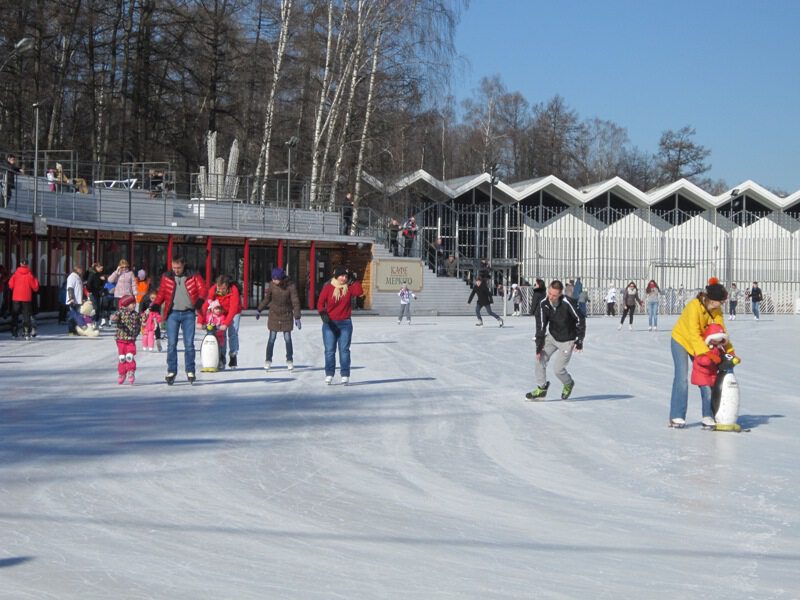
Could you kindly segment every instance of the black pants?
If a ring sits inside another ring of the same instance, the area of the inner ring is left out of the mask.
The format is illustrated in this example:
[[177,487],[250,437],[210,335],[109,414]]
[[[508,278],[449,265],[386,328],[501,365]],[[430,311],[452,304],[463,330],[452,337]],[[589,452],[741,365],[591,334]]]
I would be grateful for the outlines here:
[[405,237],[404,240],[404,256],[407,257],[411,255],[412,247],[413,247],[414,239],[411,237]]
[[18,317],[21,312],[23,319],[23,335],[30,335],[31,331],[32,302],[27,302],[13,301],[12,304],[11,323],[13,336],[18,336]]
[[633,324],[633,318],[635,311],[636,307],[635,306],[624,306],[623,312],[621,317],[620,324],[624,323],[625,317],[629,315],[629,324]]
[[613,302],[608,302],[607,304],[606,311],[606,315],[609,316],[616,316],[616,311],[615,306],[617,305]]
[[394,257],[399,255],[399,246],[398,241],[396,236],[390,239],[390,249]]

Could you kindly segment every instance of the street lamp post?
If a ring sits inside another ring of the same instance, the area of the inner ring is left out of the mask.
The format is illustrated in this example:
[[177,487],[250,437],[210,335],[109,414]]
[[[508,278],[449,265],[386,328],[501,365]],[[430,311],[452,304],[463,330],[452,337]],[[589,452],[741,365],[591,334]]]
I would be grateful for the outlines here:
[[34,112],[34,126],[35,130],[34,135],[35,142],[34,169],[33,212],[34,216],[37,214],[38,200],[38,168],[39,146],[39,109],[42,102],[40,101],[33,104]]
[[487,254],[487,264],[490,270],[490,278],[491,276],[490,286],[493,291],[494,287],[494,272],[492,268],[492,253],[493,231],[493,189],[497,181],[496,173],[497,167],[497,163],[492,163],[489,168],[490,180],[489,210],[488,219],[488,232],[487,239],[488,243]]
[[291,136],[285,144],[288,149],[287,187],[287,231],[290,231],[291,225],[290,226],[291,221],[290,217],[291,213],[290,205],[291,201],[291,173],[292,149],[296,147],[299,142],[299,138],[295,136]]

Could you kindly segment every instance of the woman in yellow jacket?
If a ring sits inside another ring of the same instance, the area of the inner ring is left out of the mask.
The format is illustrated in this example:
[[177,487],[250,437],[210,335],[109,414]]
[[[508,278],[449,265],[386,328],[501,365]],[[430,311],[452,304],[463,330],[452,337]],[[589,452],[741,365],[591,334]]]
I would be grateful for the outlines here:
[[[726,289],[719,283],[718,279],[712,277],[704,290],[698,293],[697,297],[687,304],[672,331],[671,349],[674,365],[674,377],[672,387],[670,411],[670,427],[684,427],[688,402],[689,360],[708,352],[709,350],[704,341],[703,332],[708,325],[713,322],[725,327],[721,306],[728,296]],[[714,421],[711,409],[710,389],[701,387],[703,424],[713,425]],[[725,351],[733,354],[733,348],[729,341]]]

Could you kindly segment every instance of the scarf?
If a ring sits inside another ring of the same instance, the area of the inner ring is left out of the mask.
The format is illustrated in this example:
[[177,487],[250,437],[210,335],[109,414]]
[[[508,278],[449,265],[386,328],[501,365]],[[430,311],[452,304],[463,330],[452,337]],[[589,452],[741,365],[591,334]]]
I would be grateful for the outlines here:
[[341,284],[336,277],[332,277],[329,283],[334,287],[333,296],[334,302],[338,302],[343,296],[347,294],[348,290],[348,283]]

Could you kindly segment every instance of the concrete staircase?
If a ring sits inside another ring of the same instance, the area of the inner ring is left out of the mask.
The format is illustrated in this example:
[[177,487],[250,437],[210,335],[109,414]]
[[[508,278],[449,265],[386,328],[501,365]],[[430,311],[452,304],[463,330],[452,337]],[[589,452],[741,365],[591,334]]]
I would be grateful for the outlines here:
[[[427,267],[423,265],[423,282],[422,289],[417,293],[417,300],[412,300],[411,310],[412,316],[417,315],[468,315],[474,313],[474,299],[472,307],[466,304],[471,289],[462,279],[442,277],[437,277],[433,271]],[[391,316],[399,314],[400,308],[400,302],[397,292],[379,292],[373,288],[372,295],[372,310],[382,316]],[[419,262],[419,258],[410,258],[394,257],[381,243],[375,243],[372,247],[373,260],[387,259],[414,262]],[[494,310],[502,310],[502,305],[496,305]]]

